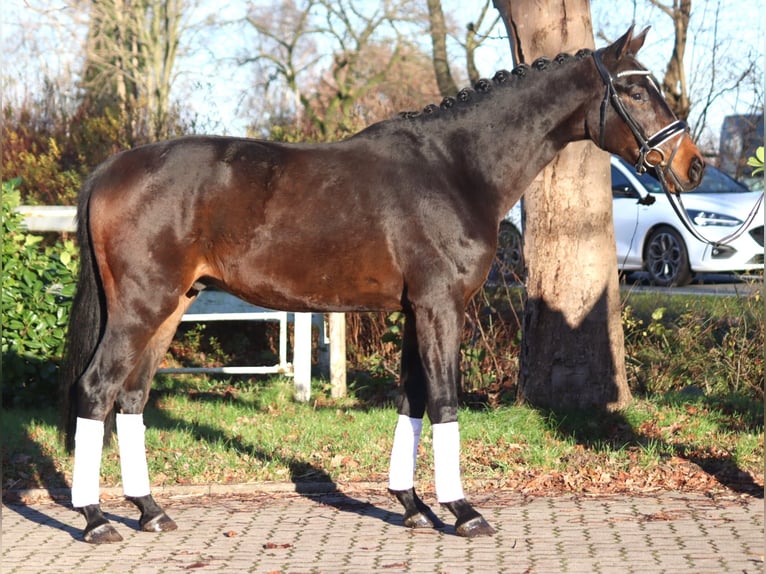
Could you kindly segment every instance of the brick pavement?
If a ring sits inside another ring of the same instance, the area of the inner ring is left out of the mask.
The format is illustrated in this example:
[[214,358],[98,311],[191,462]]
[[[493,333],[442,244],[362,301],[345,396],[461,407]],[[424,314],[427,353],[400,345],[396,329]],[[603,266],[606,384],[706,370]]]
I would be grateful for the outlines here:
[[[83,518],[65,505],[47,501],[26,505],[5,505],[2,514],[2,574],[23,574],[119,572],[141,574],[176,573],[186,571],[212,572],[297,573],[492,573],[496,572],[559,573],[754,573],[764,571],[764,500],[745,496],[712,497],[696,494],[660,494],[649,496],[586,496],[530,497],[501,492],[471,498],[497,530],[495,537],[470,540],[457,537],[451,525],[441,531],[404,529],[396,501],[381,493],[382,489],[311,495],[282,492],[167,496],[157,497],[180,526],[176,532],[157,534],[138,532],[136,509],[116,498],[103,502],[103,508],[125,539],[122,543],[98,547],[81,542]],[[451,517],[439,508],[436,512],[446,521]]]

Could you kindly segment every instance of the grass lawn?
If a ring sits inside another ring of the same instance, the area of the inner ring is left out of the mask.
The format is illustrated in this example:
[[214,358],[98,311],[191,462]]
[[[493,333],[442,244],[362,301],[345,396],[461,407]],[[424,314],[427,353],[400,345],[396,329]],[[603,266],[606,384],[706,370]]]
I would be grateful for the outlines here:
[[[642,492],[666,489],[708,491],[728,489],[752,494],[763,490],[763,413],[760,405],[742,401],[676,394],[650,399],[637,399],[626,412],[610,415],[547,413],[523,406],[503,405],[496,408],[465,408],[460,411],[464,478],[469,492],[483,489],[508,488],[532,494],[559,492]],[[293,402],[291,380],[274,378],[252,383],[187,378],[158,381],[145,414],[151,481],[157,485],[169,485],[274,481],[385,481],[396,413],[391,405],[373,406],[351,399],[332,401],[320,392],[309,404]],[[60,488],[70,483],[72,462],[59,443],[55,423],[57,415],[52,409],[4,411],[1,424],[3,441],[3,489]],[[430,428],[425,424],[417,474],[421,490],[432,490],[433,475]],[[102,485],[120,485],[119,460],[115,444],[104,451]]]

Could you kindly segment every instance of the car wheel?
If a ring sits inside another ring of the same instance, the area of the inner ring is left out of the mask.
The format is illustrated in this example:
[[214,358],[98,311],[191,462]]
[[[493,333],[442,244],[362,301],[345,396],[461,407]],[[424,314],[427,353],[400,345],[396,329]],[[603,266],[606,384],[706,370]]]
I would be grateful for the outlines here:
[[523,241],[520,233],[514,225],[507,221],[503,221],[500,225],[498,237],[498,244],[495,258],[489,273],[489,280],[495,283],[499,283],[503,282],[507,283],[520,282],[523,280],[524,269],[523,250]]
[[644,262],[652,283],[661,286],[682,286],[688,284],[692,278],[692,274],[688,259],[687,249],[683,240],[679,233],[670,227],[662,226],[654,230],[649,237],[646,244]]

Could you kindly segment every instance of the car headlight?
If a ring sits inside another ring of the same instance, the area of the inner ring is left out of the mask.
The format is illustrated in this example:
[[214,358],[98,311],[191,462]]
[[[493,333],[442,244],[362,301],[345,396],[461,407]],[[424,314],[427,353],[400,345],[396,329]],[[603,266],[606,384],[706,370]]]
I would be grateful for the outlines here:
[[719,226],[734,227],[742,224],[742,221],[734,217],[718,213],[702,211],[703,210],[687,210],[688,215],[694,224],[698,226]]

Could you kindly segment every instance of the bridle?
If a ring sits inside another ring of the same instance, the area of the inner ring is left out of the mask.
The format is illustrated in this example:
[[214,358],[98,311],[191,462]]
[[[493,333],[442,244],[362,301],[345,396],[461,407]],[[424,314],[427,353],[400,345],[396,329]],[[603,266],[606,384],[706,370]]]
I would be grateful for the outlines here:
[[[681,137],[688,132],[688,127],[685,121],[677,119],[661,129],[651,136],[647,136],[642,128],[631,115],[623,103],[614,85],[614,78],[604,65],[599,51],[593,51],[593,57],[596,67],[599,72],[606,87],[604,98],[601,105],[600,122],[600,148],[605,149],[606,126],[607,112],[611,103],[618,115],[629,127],[639,145],[639,155],[635,168],[638,173],[643,174],[648,168],[667,176],[664,172],[668,172],[670,177],[678,187],[682,187],[680,183],[670,167],[681,142]],[[648,76],[650,80],[659,93],[659,88],[648,70],[635,69],[618,72],[617,78],[633,75]],[[665,154],[659,146],[674,138],[679,138],[670,156],[666,161]],[[658,162],[653,163],[648,155],[652,152],[660,158]]]
[[[647,137],[644,131],[631,115],[623,103],[614,85],[614,78],[604,65],[599,51],[594,51],[592,55],[597,69],[606,87],[604,98],[601,105],[599,144],[601,148],[605,149],[606,118],[610,102],[618,115],[631,130],[639,146],[639,155],[635,168],[638,174],[643,174],[649,169],[653,170],[673,210],[690,233],[701,242],[715,246],[730,243],[742,235],[752,222],[763,200],[762,193],[743,224],[733,233],[718,241],[711,241],[698,232],[690,219],[679,194],[669,192],[668,177],[677,189],[683,187],[671,167],[684,135],[688,134],[688,126],[685,121],[677,119],[661,129],[651,136]],[[617,78],[633,75],[647,76],[657,91],[661,93],[658,85],[648,70],[635,69],[618,72]],[[674,138],[678,139],[667,161],[660,146]],[[649,159],[652,152],[660,158],[655,164]]]

